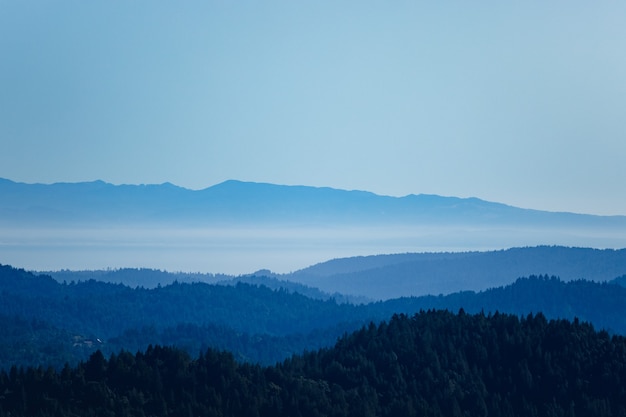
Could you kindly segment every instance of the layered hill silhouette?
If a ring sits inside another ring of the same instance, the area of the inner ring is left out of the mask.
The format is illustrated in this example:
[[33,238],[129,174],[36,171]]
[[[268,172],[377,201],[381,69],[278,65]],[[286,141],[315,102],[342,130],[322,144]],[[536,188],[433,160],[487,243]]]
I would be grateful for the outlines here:
[[581,319],[616,334],[626,334],[626,288],[616,284],[578,280],[567,282],[545,276],[522,278],[509,285],[479,292],[468,291],[442,296],[407,297],[356,305],[310,298],[295,292],[241,283],[234,285],[220,285],[201,283],[179,283],[148,289],[94,281],[62,284],[45,275],[38,275],[8,266],[0,266],[0,324],[4,330],[0,346],[0,368],[14,364],[62,366],[65,362],[76,363],[100,348],[107,355],[123,349],[134,351],[156,344],[177,346],[193,354],[209,347],[231,351],[238,360],[271,364],[297,353],[332,345],[339,336],[369,323],[384,320],[396,313],[413,314],[422,310],[445,309],[456,312],[462,309],[468,312],[504,312],[520,315],[542,312],[549,318]]
[[581,279],[596,281],[607,281],[626,274],[626,250],[579,248],[556,246],[539,246],[493,251],[450,253],[411,253],[344,258],[331,260],[285,275],[280,278],[319,288],[330,293],[336,292],[361,296],[376,300],[432,294],[436,295],[468,290],[478,291],[509,284],[519,277],[534,275],[555,275],[565,281]]
[[[0,247],[5,257],[0,261],[36,270],[124,268],[131,267],[237,275],[268,269],[281,273],[295,271],[328,259],[367,255],[413,252],[461,252],[544,245],[608,248],[626,248],[626,216],[602,216],[529,210],[473,198],[445,197],[434,195],[383,196],[361,191],[229,181],[201,190],[188,190],[168,183],[157,185],[114,185],[99,181],[80,183],[27,184],[0,179]],[[352,293],[343,287],[336,289],[328,287],[323,291]],[[430,289],[443,292],[456,291],[452,286]],[[375,296],[385,298],[400,294],[382,292]],[[350,280],[341,278],[337,281],[344,284]],[[418,291],[401,295],[424,294]]]
[[331,299],[355,303],[411,296],[448,294],[461,291],[479,291],[510,284],[519,277],[535,275],[557,276],[564,281],[584,279],[591,281],[604,282],[626,275],[626,249],[600,249],[554,246],[538,246],[492,251],[449,253],[412,253],[351,257],[330,260],[287,274],[275,274],[268,270],[261,270],[251,274],[232,276],[222,274],[178,273],[142,268],[129,268],[109,270],[79,271],[43,271],[60,282],[83,281],[93,280],[149,288],[168,285],[176,281],[180,283],[195,282],[231,284],[241,282],[294,292],[323,300]]
[[302,186],[287,186],[230,180],[202,190],[190,190],[167,183],[156,185],[114,185],[99,181],[79,183],[27,184],[0,178],[0,222],[18,224],[60,225],[69,222],[75,224],[95,222],[125,223],[129,222],[196,225],[245,224],[262,222],[305,225],[354,224],[459,224],[470,223],[477,224],[526,225],[596,227],[626,227],[626,216],[600,216],[566,213],[558,213],[518,208],[473,198],[444,197],[435,195],[408,195],[404,197],[383,196],[363,191],[352,191]]
[[303,417],[308,416],[459,416],[596,416],[600,417],[621,416],[626,412],[626,338],[611,335],[579,321],[549,320],[541,314],[519,317],[500,313],[471,315],[463,312],[428,311],[409,316],[395,315],[377,325],[373,323],[339,339],[333,347],[298,355],[273,366],[261,367],[235,361],[231,353],[208,349],[192,356],[172,347],[153,346],[136,353],[124,351],[108,356],[97,350],[86,362],[58,370],[39,367],[13,368],[8,372],[0,372],[0,417],[33,415],[80,416],[169,416],[174,415]]

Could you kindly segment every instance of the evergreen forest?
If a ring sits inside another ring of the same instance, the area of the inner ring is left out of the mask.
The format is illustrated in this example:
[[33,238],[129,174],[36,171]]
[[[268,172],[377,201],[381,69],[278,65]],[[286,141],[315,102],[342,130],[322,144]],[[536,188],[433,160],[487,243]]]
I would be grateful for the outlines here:
[[502,287],[434,296],[410,297],[358,304],[304,295],[296,291],[264,286],[264,277],[227,285],[187,282],[147,288],[95,281],[65,282],[4,265],[0,271],[0,416],[502,416],[626,416],[626,289],[621,278],[601,283],[583,280],[564,282],[557,277],[531,276]]
[[0,373],[0,416],[273,416],[525,416],[626,416],[626,338],[595,330],[590,324],[577,321],[549,320],[541,314],[520,317],[501,313],[489,314],[428,310],[411,316],[397,315],[377,325],[372,323],[340,338],[334,346],[294,356],[271,367],[238,362],[230,353],[209,349],[194,357],[176,348],[156,346],[135,354],[125,351],[105,357],[99,350],[73,368],[67,365],[61,369],[39,367],[15,368]]
[[564,282],[555,277],[537,276],[519,279],[510,285],[479,292],[469,291],[437,296],[409,297],[355,305],[335,300],[314,298],[280,288],[271,289],[266,286],[241,283],[233,285],[220,285],[201,283],[174,283],[154,288],[130,287],[124,285],[94,281],[60,283],[46,275],[40,275],[8,266],[0,266],[0,326],[3,330],[0,340],[0,369],[7,369],[14,365],[61,369],[66,363],[75,366],[99,349],[105,356],[124,350],[132,352],[143,351],[150,345],[174,346],[193,356],[210,348],[231,352],[237,361],[265,365],[272,365],[298,353],[332,346],[343,334],[352,332],[371,322],[377,323],[388,319],[394,314],[412,315],[422,310],[436,309],[455,312],[462,308],[469,313],[508,313],[520,316],[540,312],[550,319],[580,319],[612,334],[626,335],[626,288],[620,285],[579,280]]

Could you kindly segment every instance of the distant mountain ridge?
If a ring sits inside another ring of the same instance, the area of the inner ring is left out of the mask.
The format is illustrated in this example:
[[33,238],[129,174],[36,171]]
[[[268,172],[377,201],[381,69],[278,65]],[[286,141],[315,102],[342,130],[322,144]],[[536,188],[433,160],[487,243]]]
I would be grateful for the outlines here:
[[249,275],[236,276],[194,273],[174,273],[158,270],[142,268],[122,268],[124,269],[72,271],[68,270],[54,271],[41,271],[37,273],[52,277],[58,283],[79,283],[93,280],[113,284],[120,284],[133,288],[140,288],[151,289],[176,283],[199,283],[235,286],[239,283],[244,283],[257,286],[264,286],[274,290],[283,290],[292,293],[299,293],[309,298],[323,300],[333,299],[338,302],[357,303],[364,303],[372,300],[364,297],[355,297],[348,295],[336,293],[332,294],[323,292],[314,287],[310,287],[294,282],[281,280],[278,275],[266,270],[261,270]]
[[559,276],[565,282],[581,279],[597,282],[613,281],[626,287],[626,249],[599,249],[557,246],[538,246],[492,251],[425,253],[408,253],[351,257],[328,260],[288,274],[276,274],[268,270],[261,270],[254,273],[239,276],[191,273],[173,273],[159,270],[128,268],[113,270],[73,271],[67,270],[38,272],[51,276],[58,282],[77,282],[93,280],[126,285],[132,287],[154,288],[168,285],[174,282],[183,283],[201,282],[211,284],[234,285],[240,282],[299,293],[311,298],[326,300],[332,298],[340,302],[364,303],[401,297],[447,294],[462,291],[480,291],[510,284],[520,277],[535,275]]
[[560,213],[523,209],[473,198],[446,197],[420,194],[401,197],[383,196],[364,191],[347,191],[324,187],[290,186],[229,180],[202,190],[190,190],[167,183],[156,185],[114,185],[100,181],[75,183],[27,184],[0,179],[0,222],[14,224],[36,224],[59,225],[70,223],[110,222],[114,223],[139,222],[146,223],[204,225],[227,224],[245,224],[262,222],[305,225],[328,224],[353,224],[366,222],[370,224],[452,224],[461,223],[484,224],[567,225],[573,222],[580,226],[626,227],[626,216],[601,216],[567,213]]
[[468,290],[479,291],[510,284],[518,277],[543,274],[559,276],[564,281],[583,279],[599,282],[612,280],[626,273],[626,249],[600,249],[554,246],[512,248],[495,251],[478,251],[455,253],[413,253],[366,256],[329,260],[283,276],[280,278],[319,288],[323,291],[356,295],[374,299],[387,299],[405,296],[438,295]]
[[433,195],[383,196],[364,191],[350,191],[302,186],[288,186],[230,180],[202,190],[189,190],[167,183],[156,185],[114,185],[99,181],[79,183],[29,184],[0,179],[0,261],[35,270],[55,270],[67,268],[77,270],[135,267],[179,271],[240,275],[263,269],[286,273],[332,258],[395,253],[481,251],[525,246],[552,245],[617,249],[626,247],[626,216],[602,216],[523,209],[473,198],[444,197]]
[[339,304],[332,300],[323,301],[280,289],[272,290],[265,286],[240,283],[233,286],[198,283],[177,283],[151,289],[131,288],[123,285],[91,281],[62,284],[45,275],[35,275],[20,269],[0,265],[0,326],[4,331],[0,346],[0,369],[12,363],[62,366],[68,360],[76,361],[98,348],[109,354],[123,348],[135,351],[156,343],[185,347],[191,354],[208,345],[232,351],[242,359],[271,363],[284,359],[295,353],[330,345],[344,332],[354,330],[368,323],[386,319],[395,313],[413,314],[421,310],[446,309],[457,312],[462,308],[468,312],[506,312],[519,315],[542,311],[549,318],[578,318],[615,333],[626,334],[626,288],[613,284],[578,280],[567,282],[545,276],[519,279],[509,285],[480,292],[466,291],[443,296],[408,297],[360,305]]

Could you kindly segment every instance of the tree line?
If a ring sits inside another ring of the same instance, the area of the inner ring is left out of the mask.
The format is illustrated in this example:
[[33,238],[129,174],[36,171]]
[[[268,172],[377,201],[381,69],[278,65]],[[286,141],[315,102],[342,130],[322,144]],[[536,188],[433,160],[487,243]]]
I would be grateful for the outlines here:
[[548,318],[579,318],[613,334],[626,334],[626,288],[616,285],[586,281],[563,282],[557,278],[545,276],[522,278],[510,285],[481,292],[463,292],[442,296],[409,297],[367,304],[351,305],[331,299],[321,300],[280,289],[273,290],[264,286],[239,283],[233,286],[212,285],[203,283],[178,283],[150,289],[95,281],[60,283],[45,275],[39,275],[7,266],[0,266],[0,328],[4,329],[0,343],[0,369],[9,369],[11,365],[24,366],[51,365],[58,369],[66,363],[75,365],[98,349],[106,356],[124,349],[133,352],[146,349],[150,345],[176,346],[193,355],[210,347],[231,352],[238,361],[272,365],[296,353],[331,346],[345,332],[351,332],[372,321],[378,322],[398,313],[411,315],[421,310],[434,309],[456,311],[462,308],[469,313],[500,311],[518,315],[541,312]]
[[57,370],[51,367],[13,367],[0,373],[0,416],[210,416],[492,416],[626,416],[626,338],[595,330],[592,325],[576,320],[549,320],[541,313],[522,317],[500,313],[489,314],[427,310],[410,316],[401,314],[379,324],[372,323],[340,338],[334,346],[294,356],[274,366],[263,366],[237,361],[231,353],[209,349],[194,357],[183,351],[172,347],[153,346],[134,354],[124,350],[106,357],[98,350],[86,361]]

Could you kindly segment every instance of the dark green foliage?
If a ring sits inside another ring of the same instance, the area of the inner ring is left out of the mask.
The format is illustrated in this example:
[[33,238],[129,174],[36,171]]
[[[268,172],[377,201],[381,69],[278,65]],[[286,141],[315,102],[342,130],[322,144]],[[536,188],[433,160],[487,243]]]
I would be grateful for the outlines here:
[[[334,300],[314,300],[298,294],[240,283],[233,286],[213,285],[201,283],[182,284],[178,283],[152,289],[137,288],[133,289],[123,285],[92,281],[61,284],[44,275],[39,276],[7,266],[0,266],[0,325],[4,321],[13,332],[0,336],[0,369],[7,369],[11,364],[25,365],[62,366],[67,361],[73,364],[85,359],[98,348],[109,354],[123,349],[135,351],[145,349],[150,344],[176,345],[194,354],[209,347],[234,351],[238,359],[269,364],[280,361],[294,353],[331,345],[344,332],[356,329],[373,318],[347,304],[338,305]],[[40,326],[34,330],[22,323],[39,322]],[[27,346],[35,355],[24,350],[24,341],[28,341]],[[47,349],[52,351],[47,354],[40,352]]]
[[283,360],[295,353],[333,345],[340,335],[358,328],[362,323],[347,323],[316,330],[306,334],[295,333],[282,336],[274,336],[266,334],[238,333],[224,326],[183,324],[161,330],[151,327],[129,330],[120,336],[112,338],[107,341],[106,352],[112,352],[122,349],[134,351],[145,349],[149,344],[158,344],[166,346],[175,346],[191,353],[196,353],[211,348],[231,351],[238,361],[266,364],[274,364]]
[[294,293],[241,283],[234,286],[211,285],[202,283],[184,284],[178,283],[152,289],[136,288],[94,281],[61,284],[44,275],[39,276],[7,266],[0,266],[0,324],[4,330],[0,338],[0,369],[9,369],[11,365],[53,366],[58,369],[66,362],[74,365],[99,349],[107,356],[122,349],[133,351],[144,350],[151,344],[176,346],[194,355],[209,348],[231,351],[237,360],[268,365],[281,361],[293,354],[332,345],[343,333],[352,331],[371,321],[378,322],[396,313],[413,314],[421,310],[442,309],[457,311],[462,308],[469,313],[500,311],[520,315],[541,311],[547,318],[581,319],[616,334],[626,334],[626,288],[616,285],[583,281],[563,282],[556,278],[534,277],[516,280],[515,284],[478,293],[468,292],[439,296],[405,298],[361,305],[339,304],[332,300],[316,300]]
[[155,346],[134,355],[124,351],[106,358],[98,350],[85,362],[56,371],[51,368],[16,368],[0,373],[0,416],[52,415],[57,416],[188,416],[356,416],[626,416],[626,338],[595,331],[591,325],[576,321],[548,320],[541,314],[519,317],[497,313],[490,315],[428,311],[411,316],[395,315],[390,321],[368,326],[341,338],[334,347],[293,357],[276,366],[266,367],[238,363],[231,354],[208,349],[195,359],[180,350]]
[[564,282],[555,277],[539,276],[517,279],[513,284],[477,293],[469,291],[442,296],[433,296],[397,299],[375,304],[390,314],[397,312],[411,313],[423,309],[447,309],[455,312],[462,308],[469,312],[476,313],[481,311],[490,312],[500,311],[524,316],[530,312],[540,312],[549,318],[564,318],[572,320],[576,317],[592,323],[597,327],[619,334],[626,334],[626,317],[623,313],[626,309],[626,288],[607,283],[598,283],[582,280]]
[[25,320],[19,317],[0,316],[0,369],[8,369],[13,365],[24,366],[36,364],[63,364],[67,362],[75,363],[80,358],[86,358],[94,349],[85,349],[68,331],[56,328],[41,320]]
[[310,332],[316,329],[336,325],[337,314],[349,321],[359,315],[350,305],[338,305],[334,300],[323,301],[314,300],[298,294],[292,294],[282,290],[273,291],[266,287],[259,287],[243,284],[232,286],[212,285],[201,283],[181,284],[176,282],[170,285],[153,289],[132,288],[119,284],[111,284],[91,280],[78,283],[60,284],[46,276],[37,276],[6,266],[0,266],[0,288],[2,300],[0,314],[28,318],[44,319],[54,326],[72,329],[77,332],[97,335],[101,339],[117,336],[126,330],[140,328],[149,325],[162,329],[183,323],[202,324],[224,324],[238,332],[254,332],[281,335]]

